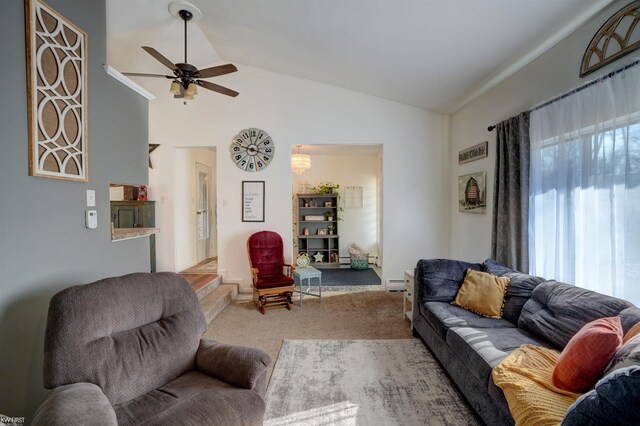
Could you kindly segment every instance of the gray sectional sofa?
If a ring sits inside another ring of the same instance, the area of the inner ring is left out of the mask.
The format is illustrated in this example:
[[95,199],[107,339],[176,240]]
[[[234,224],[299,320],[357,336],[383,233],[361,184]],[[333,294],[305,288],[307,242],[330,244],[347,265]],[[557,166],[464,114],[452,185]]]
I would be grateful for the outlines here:
[[[525,274],[507,268],[490,259],[481,264],[445,259],[419,260],[415,272],[413,323],[413,335],[421,338],[443,367],[479,416],[488,425],[512,425],[514,422],[501,389],[493,384],[491,372],[510,352],[524,344],[532,344],[561,350],[575,333],[586,323],[602,317],[619,315],[625,332],[640,320],[640,310],[629,302],[570,285]],[[506,292],[503,319],[490,319],[451,304],[465,276],[467,269],[474,269],[512,278]]]

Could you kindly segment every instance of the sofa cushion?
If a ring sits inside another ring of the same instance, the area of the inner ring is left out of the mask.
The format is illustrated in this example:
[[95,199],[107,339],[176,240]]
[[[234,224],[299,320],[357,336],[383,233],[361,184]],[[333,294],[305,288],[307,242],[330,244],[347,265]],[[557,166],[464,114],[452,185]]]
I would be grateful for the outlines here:
[[482,271],[490,273],[497,276],[501,276],[512,273],[518,272],[506,266],[501,264],[493,259],[487,259],[482,263],[481,268]]
[[449,347],[456,355],[469,369],[477,380],[486,388],[493,368],[499,364],[509,353],[524,344],[529,344],[548,347],[546,343],[538,339],[526,331],[516,328],[488,328],[454,327],[447,331],[446,342]]
[[422,259],[417,263],[415,279],[418,301],[421,303],[432,301],[437,301],[450,302],[454,299],[459,288],[463,281],[468,269],[480,270],[480,264],[471,263],[460,261],[445,259]]
[[597,319],[587,324],[572,337],[560,355],[553,371],[553,384],[559,388],[576,393],[583,393],[594,385],[605,369],[610,360],[622,345],[622,329],[620,320],[617,316]]
[[165,425],[177,425],[198,426],[206,424],[221,425],[261,425],[265,410],[265,404],[261,397],[254,391],[234,387],[214,378],[194,370],[180,376],[171,382],[155,390],[114,407],[119,425],[138,425],[142,424]]
[[445,339],[447,332],[450,327],[494,328],[516,328],[512,323],[503,319],[496,319],[486,318],[459,307],[450,304],[445,302],[426,302],[424,305],[424,316],[428,322],[438,334],[441,338]]
[[548,281],[540,284],[533,290],[531,299],[525,303],[518,321],[519,327],[528,329],[537,335],[552,343],[558,349],[564,348],[571,338],[587,323],[600,318],[616,316],[627,308],[634,307],[631,303],[624,300],[600,294],[586,289],[555,281]]
[[487,259],[482,265],[482,270],[497,276],[505,276],[510,278],[510,282],[506,292],[503,313],[503,318],[517,325],[523,306],[531,297],[532,292],[535,287],[546,280],[540,277],[530,275],[513,270],[491,259]]
[[451,303],[487,318],[500,319],[502,315],[505,291],[509,283],[509,277],[500,277],[484,272],[469,269],[466,274],[465,278],[454,299]]
[[634,366],[618,370],[606,376],[597,383],[595,389],[582,395],[567,411],[562,423],[563,426],[608,425],[617,426],[640,425],[640,410],[638,410],[638,401],[640,401],[640,367]]

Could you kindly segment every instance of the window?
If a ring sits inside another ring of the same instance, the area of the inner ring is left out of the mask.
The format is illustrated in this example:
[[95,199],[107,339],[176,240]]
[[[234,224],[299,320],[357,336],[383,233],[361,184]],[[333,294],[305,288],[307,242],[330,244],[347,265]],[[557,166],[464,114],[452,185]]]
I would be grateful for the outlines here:
[[533,112],[531,116],[531,158],[529,227],[530,273],[555,279],[628,300],[640,306],[640,118],[640,72],[634,67]]

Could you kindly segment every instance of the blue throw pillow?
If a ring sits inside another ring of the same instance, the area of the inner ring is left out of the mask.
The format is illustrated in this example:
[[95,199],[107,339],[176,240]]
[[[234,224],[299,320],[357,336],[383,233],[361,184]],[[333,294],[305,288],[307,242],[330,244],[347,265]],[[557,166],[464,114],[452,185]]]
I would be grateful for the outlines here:
[[617,370],[609,374],[599,381],[594,389],[578,398],[574,404],[570,406],[562,421],[562,426],[583,426],[616,425],[624,426],[633,425],[640,425],[640,411],[638,407],[640,400],[640,367],[634,366]]

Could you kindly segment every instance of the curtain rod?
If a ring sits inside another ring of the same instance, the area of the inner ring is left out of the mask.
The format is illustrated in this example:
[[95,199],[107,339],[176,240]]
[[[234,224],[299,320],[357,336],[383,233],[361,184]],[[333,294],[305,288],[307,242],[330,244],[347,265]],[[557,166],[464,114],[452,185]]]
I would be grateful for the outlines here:
[[[628,69],[640,64],[640,58],[636,58],[634,61],[624,66],[598,78],[587,83],[579,87],[568,92],[553,98],[543,103],[533,107],[524,112],[532,112],[542,108],[567,97],[571,95],[581,91],[587,88],[610,78]],[[487,130],[492,131],[496,128],[497,124],[488,126]]]

